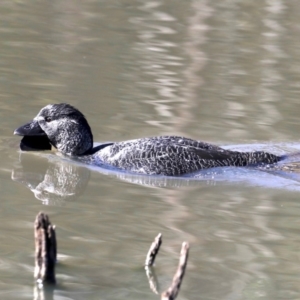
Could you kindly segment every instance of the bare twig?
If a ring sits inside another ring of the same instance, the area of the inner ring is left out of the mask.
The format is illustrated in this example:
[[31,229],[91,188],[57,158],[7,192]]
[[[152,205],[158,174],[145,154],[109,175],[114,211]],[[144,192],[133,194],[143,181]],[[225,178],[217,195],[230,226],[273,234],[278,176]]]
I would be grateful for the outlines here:
[[155,258],[157,254],[162,243],[162,235],[160,232],[156,237],[151,245],[146,258],[145,265],[146,266],[152,266],[154,264]]
[[179,264],[176,272],[173,278],[172,284],[171,285],[166,291],[162,293],[161,298],[161,300],[173,300],[177,297],[184,275],[187,263],[189,250],[189,245],[187,242],[183,242],[180,255]]
[[56,241],[55,226],[52,226],[47,215],[41,212],[36,216],[34,227],[35,231],[35,269],[34,276],[38,281],[52,283],[56,283],[55,276],[55,267],[57,252],[56,246]]

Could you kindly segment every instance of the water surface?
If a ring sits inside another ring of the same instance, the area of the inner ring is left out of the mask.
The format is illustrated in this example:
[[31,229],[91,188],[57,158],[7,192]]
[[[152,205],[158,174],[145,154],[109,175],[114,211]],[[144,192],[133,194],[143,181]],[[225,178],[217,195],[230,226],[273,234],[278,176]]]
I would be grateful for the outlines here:
[[[300,4],[296,1],[207,1],[203,0],[173,1],[21,1],[0,2],[0,106],[1,110],[0,147],[1,234],[0,259],[0,299],[133,299],[159,299],[150,289],[143,265],[148,248],[157,233],[162,232],[164,241],[155,266],[160,292],[168,287],[177,265],[181,242],[188,241],[191,246],[187,272],[178,299],[300,299],[299,279],[300,215],[298,174],[285,176],[252,170],[228,169],[209,173],[197,180],[159,179],[113,173],[77,164],[52,153],[21,153],[18,149],[19,138],[11,135],[15,128],[33,118],[42,107],[50,103],[68,102],[81,110],[89,120],[96,142],[122,140],[154,135],[172,134],[181,135],[241,150],[262,149],[281,154],[299,150],[300,75],[299,32]],[[36,214],[43,209],[57,227],[59,261],[57,268],[57,287],[36,295],[33,277],[33,222]]]

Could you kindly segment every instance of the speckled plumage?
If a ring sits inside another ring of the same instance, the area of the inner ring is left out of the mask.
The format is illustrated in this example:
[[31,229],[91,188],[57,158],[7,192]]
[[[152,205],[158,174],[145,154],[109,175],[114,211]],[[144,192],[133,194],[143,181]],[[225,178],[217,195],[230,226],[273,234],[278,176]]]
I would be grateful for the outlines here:
[[[273,164],[281,160],[283,157],[261,151],[253,152],[238,152],[223,149],[217,146],[183,137],[173,136],[164,136],[152,137],[113,143],[109,143],[99,148],[92,148],[93,142],[93,137],[89,126],[84,116],[75,108],[67,104],[55,104],[44,107],[30,124],[25,125],[31,129],[35,127],[35,133],[38,126],[48,137],[51,144],[64,154],[78,157],[84,162],[102,165],[105,164],[124,170],[142,174],[155,175],[177,176],[208,168],[228,166],[248,166]],[[26,131],[22,126],[14,132],[20,135],[30,135],[30,131]]]
[[117,142],[104,148],[96,153],[94,157],[105,163],[121,169],[143,174],[158,175],[176,176],[214,167],[233,166],[247,166],[261,164],[272,164],[278,162],[281,158],[275,155],[263,152],[245,152],[245,153],[226,150],[216,146],[206,143],[197,141],[187,138],[175,136],[160,136],[158,137],[151,137],[122,142]]

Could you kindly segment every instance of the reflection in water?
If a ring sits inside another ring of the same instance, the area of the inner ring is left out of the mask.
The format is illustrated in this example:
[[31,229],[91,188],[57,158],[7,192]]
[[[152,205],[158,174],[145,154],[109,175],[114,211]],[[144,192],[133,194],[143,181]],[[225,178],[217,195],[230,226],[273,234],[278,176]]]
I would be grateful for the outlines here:
[[149,284],[150,288],[153,292],[154,293],[158,295],[159,293],[159,286],[157,278],[155,271],[156,270],[152,267],[146,266],[145,268],[146,274]]
[[[54,205],[61,204],[65,201],[75,200],[84,192],[89,180],[91,170],[131,183],[156,188],[164,188],[165,199],[172,198],[172,202],[177,201],[184,201],[184,191],[180,199],[181,194],[180,189],[176,190],[169,188],[194,187],[222,184],[237,183],[237,182],[250,185],[293,190],[300,190],[299,156],[292,157],[288,160],[278,164],[278,168],[274,167],[259,169],[252,168],[222,167],[205,170],[179,177],[151,176],[135,174],[97,166],[82,164],[59,154],[50,154],[40,153],[32,156],[25,153],[20,153],[20,160],[17,165],[12,171],[11,179],[20,183],[27,187],[34,193],[35,197],[47,205]],[[36,159],[37,157],[40,159],[39,163],[32,162],[31,158]],[[243,149],[246,146],[240,145],[240,147],[235,146],[235,148]]]
[[[282,34],[284,34],[284,29],[280,24],[279,20],[285,8],[281,0],[275,1],[267,0],[264,9],[265,16],[263,20],[264,27],[262,34],[263,41],[262,46],[264,53],[260,62],[262,71],[261,72],[261,82],[258,93],[260,110],[261,110],[259,123],[271,125],[269,131],[271,136],[273,127],[282,117],[280,112],[275,104],[281,100],[280,94],[277,92],[276,87],[280,85],[284,77],[280,73],[280,69],[278,66],[280,60],[286,57],[285,53],[280,48],[280,42]],[[276,137],[278,138],[278,133],[276,133]]]
[[[212,15],[213,11],[209,5],[209,1],[192,1],[191,4],[193,10],[193,14],[188,17],[187,34],[189,38],[184,42],[183,48],[189,58],[189,63],[186,65],[184,74],[185,76],[185,81],[181,88],[183,91],[183,97],[185,100],[178,109],[180,113],[182,122],[178,125],[181,126],[188,127],[193,119],[192,111],[198,107],[201,100],[198,94],[198,89],[204,84],[204,80],[201,75],[201,72],[204,68],[208,60],[206,53],[202,50],[202,46],[206,43],[207,39],[206,33],[211,29],[206,20]],[[203,100],[207,102],[207,99]]]
[[46,285],[43,286],[43,285],[36,284],[34,287],[33,295],[34,295],[33,299],[36,300],[53,300],[54,298],[54,294],[55,288],[54,286]]
[[179,70],[184,63],[180,48],[176,42],[172,42],[172,35],[178,35],[174,25],[178,20],[169,13],[165,11],[160,1],[149,1],[138,7],[142,13],[142,17],[131,18],[130,22],[136,24],[137,30],[138,41],[133,47],[135,52],[137,52],[139,59],[141,78],[137,81],[139,86],[143,89],[142,98],[144,102],[155,108],[155,114],[151,114],[152,118],[156,114],[155,118],[145,120],[148,124],[160,127],[166,133],[174,132],[173,127],[177,120],[175,114],[175,110],[178,104],[182,102],[182,98],[178,94],[178,88],[182,83],[179,72]]
[[32,164],[29,156],[21,153],[20,156],[20,165],[13,169],[11,176],[12,180],[22,183],[32,191],[37,199],[42,201],[45,205],[57,205],[61,204],[65,201],[75,200],[85,189],[88,183],[90,176],[90,169],[73,164],[72,164],[67,161],[59,160],[42,160],[37,164]]

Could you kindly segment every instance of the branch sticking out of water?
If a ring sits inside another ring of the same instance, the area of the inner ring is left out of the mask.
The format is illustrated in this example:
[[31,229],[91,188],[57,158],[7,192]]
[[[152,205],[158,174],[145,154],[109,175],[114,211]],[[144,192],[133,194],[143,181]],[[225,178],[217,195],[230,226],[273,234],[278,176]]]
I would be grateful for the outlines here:
[[187,263],[189,251],[189,245],[187,242],[183,242],[180,255],[179,264],[176,272],[173,278],[173,280],[171,285],[166,291],[162,293],[161,298],[161,300],[173,300],[177,297],[184,275]]
[[57,246],[56,239],[55,226],[51,224],[49,219],[47,215],[40,211],[36,217],[34,226],[35,246],[35,269],[34,276],[38,282],[45,282],[54,284],[56,282],[55,275],[55,267],[57,252]]
[[162,243],[162,235],[160,232],[156,237],[151,245],[146,258],[145,265],[146,266],[151,266],[153,265],[157,254]]

